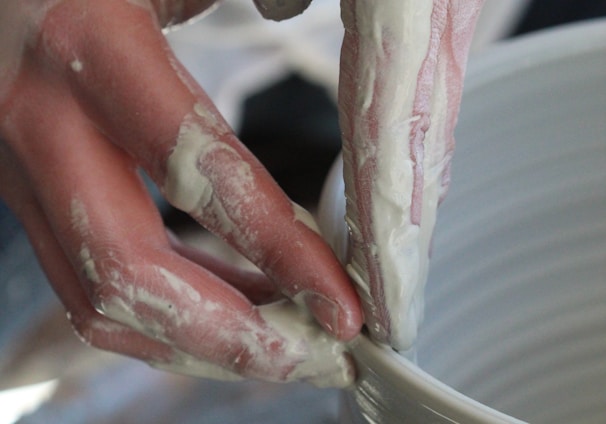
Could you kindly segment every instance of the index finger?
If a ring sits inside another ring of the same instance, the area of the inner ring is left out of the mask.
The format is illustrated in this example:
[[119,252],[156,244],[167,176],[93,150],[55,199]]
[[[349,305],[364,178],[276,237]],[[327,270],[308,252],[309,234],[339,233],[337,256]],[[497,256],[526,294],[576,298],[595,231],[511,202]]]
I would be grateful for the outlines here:
[[71,3],[57,6],[45,19],[43,36],[55,65],[65,68],[72,88],[88,115],[111,139],[134,156],[158,184],[172,205],[189,213],[207,228],[227,241],[251,260],[279,285],[284,293],[305,303],[325,329],[340,339],[350,339],[358,333],[362,322],[359,300],[345,273],[330,249],[309,223],[308,216],[289,200],[254,156],[242,145],[206,95],[174,57],[155,20],[148,10],[121,1],[117,2],[100,2],[80,13],[81,19],[75,20]]

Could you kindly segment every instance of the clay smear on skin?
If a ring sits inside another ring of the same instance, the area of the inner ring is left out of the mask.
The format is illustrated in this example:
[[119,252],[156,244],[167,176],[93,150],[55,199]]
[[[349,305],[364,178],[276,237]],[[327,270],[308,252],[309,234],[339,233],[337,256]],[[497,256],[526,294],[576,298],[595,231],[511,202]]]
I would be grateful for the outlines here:
[[[91,251],[87,242],[92,236],[88,215],[85,207],[80,200],[74,199],[71,203],[71,216],[72,226],[83,241],[78,255],[85,276],[93,285],[100,286],[105,285],[113,288],[113,295],[106,299],[101,299],[96,307],[106,316],[134,328],[143,333],[159,339],[164,339],[164,327],[169,326],[175,328],[190,325],[195,316],[202,321],[205,317],[199,317],[201,311],[205,313],[215,313],[221,306],[203,298],[194,288],[166,269],[153,265],[136,266],[121,263],[112,252],[104,253],[104,259],[100,261]],[[144,305],[147,311],[153,311],[156,317],[162,318],[162,323],[147,315],[140,315],[136,311],[139,305]],[[150,289],[159,287],[165,292],[160,294]]]
[[[193,113],[187,116],[182,124],[176,145],[168,160],[168,175],[164,190],[169,199],[178,207],[207,223],[209,217],[220,221],[210,223],[220,234],[235,237],[240,244],[251,246],[256,242],[256,233],[240,228],[244,212],[238,209],[252,204],[247,199],[256,188],[250,165],[244,161],[232,147],[218,140],[217,135],[225,131],[217,119],[198,104]],[[296,366],[287,378],[293,380],[305,377],[314,380],[316,384],[342,386],[351,383],[351,370],[344,358],[343,345],[326,335],[307,313],[293,303],[288,306],[265,305],[258,308],[261,316],[279,336],[277,340],[283,347],[282,364],[276,368],[280,369],[290,363]],[[207,175],[210,171],[202,166],[209,155],[218,150],[223,150],[228,153],[230,158],[235,158],[229,177],[238,189],[227,192],[233,199],[219,199],[214,184],[220,184],[219,176]],[[266,357],[267,353],[259,350],[259,338],[267,336],[267,328],[262,331],[250,323],[251,327],[242,335],[242,342],[257,361],[266,362],[269,370],[279,364],[280,358]],[[293,219],[313,229],[317,226],[307,212],[293,204]],[[199,367],[193,365],[192,358],[182,357],[175,366],[189,368],[183,362],[199,370],[190,372],[200,372]]]
[[256,241],[257,233],[250,225],[246,225],[248,208],[255,203],[256,183],[250,166],[233,147],[219,139],[231,135],[231,130],[216,116],[201,105],[196,105],[193,112],[186,116],[180,128],[176,143],[167,161],[167,175],[163,188],[166,198],[175,206],[203,222],[208,229],[224,238],[238,244],[241,249],[250,253],[249,257],[254,263],[258,258],[253,249]]
[[[167,161],[167,175],[163,188],[166,198],[176,207],[188,213],[202,223],[205,227],[231,244],[237,246],[239,251],[244,252],[249,260],[258,264],[263,260],[263,254],[256,249],[258,234],[251,222],[250,216],[270,215],[272,210],[267,210],[268,202],[262,197],[249,162],[245,161],[235,149],[220,139],[233,136],[229,127],[212,111],[200,104],[196,104],[192,112],[185,117],[180,127],[176,143]],[[301,223],[319,235],[318,227],[313,218],[308,212],[292,202],[293,221]],[[293,243],[302,244],[299,240]]]
[[[72,226],[83,241],[79,256],[84,273],[91,283],[98,285],[108,285],[114,289],[112,295],[100,300],[96,307],[103,315],[155,339],[172,344],[166,334],[167,328],[172,330],[192,326],[203,326],[222,306],[212,301],[202,299],[200,293],[173,273],[159,266],[152,265],[140,267],[120,263],[113,254],[108,256],[113,260],[97,263],[85,241],[92,237],[88,215],[85,207],[81,201],[74,199],[71,204],[71,214]],[[120,332],[124,329],[119,325],[106,325],[104,322],[101,329],[107,332]],[[162,290],[161,294],[157,292],[158,288]],[[153,286],[156,290],[152,291]]]
[[83,63],[78,59],[74,59],[71,63],[70,61],[70,66],[73,71],[78,73],[82,71],[84,67]]
[[[227,130],[219,120],[201,105],[196,105],[193,112],[184,119],[174,148],[168,160],[168,174],[163,190],[169,200],[177,207],[196,217],[223,236],[233,239],[242,246],[249,246],[248,251],[254,262],[255,255],[251,248],[256,242],[256,233],[241,224],[246,221],[242,208],[251,206],[250,196],[257,190],[251,168],[231,146],[218,140]],[[268,328],[261,329],[250,323],[247,331],[240,334],[241,341],[257,361],[266,364],[267,369],[282,369],[289,364],[295,365],[287,380],[306,378],[318,385],[344,386],[352,382],[351,366],[345,360],[343,345],[326,335],[307,313],[299,306],[290,303],[289,306],[264,305],[257,309],[277,336],[276,340],[285,350],[280,358],[270,357],[260,349],[260,340],[267,337]],[[212,175],[212,171],[202,165],[208,162],[208,157],[218,151],[224,151],[231,160],[229,176],[230,184],[236,190],[227,190],[228,198],[219,198],[215,184],[224,184],[220,179],[226,175]],[[181,372],[216,375],[218,369],[212,364],[208,370],[204,364],[185,354],[176,355],[174,367]],[[317,232],[317,226],[308,212],[293,204],[293,219]],[[169,364],[162,364],[163,369],[172,366]],[[264,341],[265,346],[270,345],[269,341]],[[270,375],[260,377],[272,379]],[[234,335],[228,334],[226,339]]]
[[[346,347],[344,343],[335,340],[323,331],[313,320],[312,316],[293,303],[286,301],[282,301],[258,307],[260,315],[276,333],[280,337],[276,340],[283,345],[283,353],[277,357],[270,357],[259,349],[258,337],[265,337],[265,332],[251,323],[248,331],[244,333],[243,344],[269,369],[282,369],[290,364],[294,366],[284,380],[270,374],[258,377],[275,382],[306,381],[319,387],[349,387],[353,382],[353,371],[344,354]],[[152,363],[155,367],[183,374],[225,380],[237,380],[242,378],[226,369],[178,350],[171,363]]]
[[374,338],[398,349],[408,349],[415,339],[417,328],[423,316],[423,290],[427,274],[430,241],[436,217],[437,206],[446,191],[449,163],[453,146],[452,133],[457,114],[467,47],[482,0],[459,1],[455,0],[395,0],[380,2],[369,2],[362,0],[342,0],[342,6],[349,44],[342,57],[342,71],[349,77],[342,81],[340,105],[342,110],[341,121],[344,132],[344,169],[347,199],[347,220],[352,236],[352,257],[348,266],[351,276],[360,286],[368,321]]
[[[328,335],[317,325],[309,313],[293,303],[284,302],[258,307],[262,321],[251,320],[240,323],[233,328],[233,323],[226,322],[224,328],[215,329],[213,340],[217,345],[241,344],[245,350],[268,374],[255,377],[277,381],[284,377],[270,374],[272,370],[293,369],[286,377],[286,381],[306,380],[319,386],[330,386],[345,387],[353,382],[353,372],[345,357],[345,346]],[[153,265],[138,268],[133,266],[120,264],[116,259],[98,264],[88,248],[84,244],[79,255],[87,276],[96,275],[89,280],[96,284],[109,284],[114,290],[113,294],[100,301],[97,307],[107,317],[160,341],[174,346],[169,333],[206,327],[224,306],[206,299],[189,284],[165,268]],[[152,365],[171,371],[192,375],[231,380],[238,378],[233,372],[176,348],[172,362]],[[78,200],[73,200],[71,207],[72,226],[84,240],[91,237],[90,222],[84,205]],[[102,330],[107,332],[124,330],[118,325],[114,326],[102,324]],[[278,356],[269,354],[266,350],[271,346],[281,346],[281,352]]]
[[[340,104],[344,110],[341,117],[345,129],[344,168],[348,202],[346,218],[351,230],[353,254],[348,269],[354,280],[362,285],[362,291],[373,335],[382,341],[387,341],[394,330],[391,316],[400,308],[408,308],[409,301],[402,299],[404,290],[411,286],[400,281],[385,282],[383,274],[386,260],[379,246],[409,244],[410,252],[397,258],[408,271],[399,275],[409,275],[410,271],[417,268],[416,242],[418,229],[411,227],[410,204],[413,196],[414,164],[407,141],[411,125],[420,118],[412,115],[413,95],[418,71],[426,54],[429,39],[432,2],[391,1],[379,4],[350,0],[341,7],[349,7],[350,15],[344,14],[345,25],[353,30],[352,50],[343,55],[343,67],[353,73],[351,81],[357,81],[358,87],[347,87],[341,91],[353,97]],[[406,304],[395,309],[385,303],[387,298]],[[405,234],[389,234],[394,229],[405,229]],[[389,283],[395,293],[385,293],[390,290]]]
[[72,199],[70,206],[71,221],[72,227],[80,236],[83,241],[80,248],[79,254],[79,258],[85,277],[90,281],[96,284],[100,284],[101,280],[97,271],[97,267],[86,242],[86,240],[91,237],[89,219],[84,205],[79,199]]
[[[221,305],[206,299],[202,299],[200,294],[190,285],[169,271],[159,266],[151,266],[138,270],[131,267],[124,272],[111,270],[107,281],[115,290],[115,295],[102,300],[99,309],[107,316],[145,334],[168,344],[172,344],[168,332],[182,331],[190,327],[202,325],[209,320],[212,315],[221,309]],[[137,278],[138,273],[145,276]]]

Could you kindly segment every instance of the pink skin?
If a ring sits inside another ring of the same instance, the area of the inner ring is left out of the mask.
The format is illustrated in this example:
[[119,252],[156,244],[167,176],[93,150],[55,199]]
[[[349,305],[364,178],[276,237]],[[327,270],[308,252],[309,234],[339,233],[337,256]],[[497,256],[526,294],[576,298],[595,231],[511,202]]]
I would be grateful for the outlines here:
[[[376,53],[377,75],[374,85],[372,102],[366,111],[360,110],[356,103],[356,82],[363,78],[364,64],[368,59],[359,54],[362,43],[369,44],[358,31],[356,4],[362,0],[342,0],[342,9],[348,12],[343,15],[346,29],[342,52],[339,97],[340,120],[343,132],[344,153],[349,155],[353,164],[346,172],[351,172],[351,182],[356,201],[348,201],[348,208],[352,208],[357,219],[355,233],[360,236],[352,239],[352,248],[363,253],[365,270],[370,288],[370,299],[364,299],[365,320],[373,337],[379,341],[390,344],[391,317],[385,306],[384,285],[380,262],[372,248],[375,238],[373,231],[372,198],[377,164],[376,157],[371,153],[380,150],[379,135],[391,123],[383,121],[380,111],[380,107],[389,107],[391,93],[383,84],[389,78],[397,78],[389,64],[394,55],[401,54],[386,30],[382,44],[382,51]],[[423,201],[424,156],[428,155],[431,165],[443,164],[441,198],[445,195],[448,186],[449,160],[454,148],[453,134],[458,114],[468,50],[472,39],[475,22],[484,0],[434,0],[431,18],[431,38],[425,58],[417,74],[415,97],[410,117],[419,116],[413,123],[407,140],[389,140],[389,142],[409,143],[413,168],[413,184],[410,219],[412,225],[420,224]],[[447,85],[447,118],[442,122],[432,122],[432,97],[436,75],[440,64],[445,64]],[[427,152],[424,143],[425,135],[430,125],[439,125],[440,146]],[[356,140],[362,140],[368,145],[375,145],[371,152],[362,151]]]
[[[182,21],[204,11],[214,1],[151,1],[149,10],[124,0],[62,0],[32,26],[16,77],[0,79],[0,93],[9,93],[0,100],[0,181],[0,195],[23,222],[46,274],[65,307],[77,332],[89,344],[148,361],[169,363],[177,350],[247,376],[275,381],[287,380],[294,367],[305,358],[287,356],[281,336],[260,315],[256,305],[287,295],[292,297],[302,292],[319,295],[305,297],[309,309],[324,328],[340,340],[350,340],[358,334],[363,320],[359,300],[348,278],[325,242],[314,232],[296,220],[291,203],[262,166],[239,141],[219,115],[211,101],[175,58],[160,31],[163,24]],[[235,154],[206,157],[200,161],[201,173],[213,176],[214,191],[233,220],[236,232],[214,224],[212,212],[195,217],[254,261],[266,276],[243,272],[185,246],[167,234],[158,213],[135,171],[140,166],[162,187],[168,174],[166,165],[185,116],[190,116],[196,103],[218,118],[217,125],[202,129],[232,148]],[[178,311],[190,311],[194,318],[182,324],[128,294],[133,286],[166,300]],[[119,298],[144,323],[162,324],[162,334],[155,334],[153,328],[134,329],[126,322],[115,322],[107,305]],[[251,197],[237,198],[230,169],[244,161],[252,169]],[[207,305],[220,305],[210,311],[169,285],[159,269],[165,270],[192,288]],[[84,245],[95,263],[95,276],[86,273],[82,255]],[[86,225],[74,221],[74,200],[86,214]],[[81,70],[71,67],[76,59],[82,66]],[[251,336],[254,340],[256,354],[251,353]],[[257,237],[244,239],[242,235],[252,233]]]

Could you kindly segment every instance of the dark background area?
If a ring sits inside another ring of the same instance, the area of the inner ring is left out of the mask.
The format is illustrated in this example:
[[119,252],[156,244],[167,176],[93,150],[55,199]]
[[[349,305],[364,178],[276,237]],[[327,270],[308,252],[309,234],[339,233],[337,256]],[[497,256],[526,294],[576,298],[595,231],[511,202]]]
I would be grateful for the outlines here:
[[518,35],[545,28],[577,21],[606,16],[606,1],[600,0],[533,0],[512,35]]

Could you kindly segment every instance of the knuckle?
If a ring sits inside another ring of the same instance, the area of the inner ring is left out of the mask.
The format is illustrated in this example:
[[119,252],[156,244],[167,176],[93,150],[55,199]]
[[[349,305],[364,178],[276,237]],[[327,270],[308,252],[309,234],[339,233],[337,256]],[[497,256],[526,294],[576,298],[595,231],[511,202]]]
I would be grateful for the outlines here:
[[201,210],[211,202],[213,195],[213,191],[212,186],[208,178],[199,171],[195,162],[195,158],[181,158],[178,151],[172,154],[169,160],[167,176],[164,188],[164,193],[168,201],[175,207],[187,213],[193,214]]

